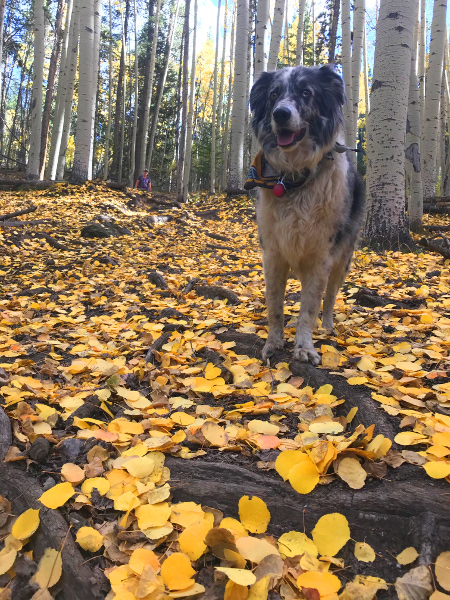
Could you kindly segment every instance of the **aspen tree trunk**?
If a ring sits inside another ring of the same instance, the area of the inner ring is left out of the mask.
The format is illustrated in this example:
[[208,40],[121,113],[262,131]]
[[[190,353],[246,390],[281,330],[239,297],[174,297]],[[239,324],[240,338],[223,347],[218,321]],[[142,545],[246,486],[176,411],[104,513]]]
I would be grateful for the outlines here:
[[44,42],[45,35],[44,12],[44,0],[35,0],[34,5],[34,51],[33,74],[32,100],[30,113],[31,119],[31,128],[29,154],[26,172],[28,179],[39,179],[39,163],[41,142],[42,116],[43,99],[42,95],[43,79],[43,73],[45,53]]
[[69,44],[71,38],[74,18],[73,15],[73,0],[69,0],[67,7],[65,26],[61,51],[61,56],[58,82],[55,105],[55,113],[53,122],[48,164],[45,170],[45,179],[54,179],[56,173],[57,159],[59,151],[64,120],[64,114],[65,98],[68,79],[69,65],[70,61]]
[[6,0],[0,0],[0,100],[2,97],[2,81],[3,75],[2,71],[3,65],[3,48],[4,26],[4,19],[6,3]]
[[303,63],[303,58],[304,44],[303,40],[304,34],[304,17],[306,0],[299,0],[298,7],[299,7],[298,18],[298,25],[296,43],[296,58],[295,63],[297,67]]
[[440,181],[440,195],[442,195],[443,186],[445,175],[445,159],[446,121],[447,116],[446,111],[445,79],[444,77],[445,71],[445,62],[444,64],[441,88],[440,109],[439,132],[438,156],[437,169],[439,169]]
[[[353,6],[354,6],[353,15],[353,39],[352,62],[352,114],[353,118],[352,127],[352,147],[356,145],[357,139],[357,124],[359,113],[360,91],[361,57],[361,53],[363,45],[363,40],[365,16],[365,0],[355,0]],[[356,165],[356,153],[351,153],[351,157]]]
[[229,76],[228,87],[227,107],[226,109],[224,133],[222,139],[221,162],[221,181],[220,188],[224,189],[227,181],[228,161],[229,128],[230,124],[230,118],[232,98],[233,63],[235,39],[236,11],[233,15],[230,45]]
[[138,169],[140,174],[146,166],[144,162],[146,157],[146,153],[150,118],[150,111],[153,88],[155,66],[160,17],[161,7],[161,0],[157,0],[155,19],[153,31],[153,36],[152,49],[150,59],[148,66],[148,76],[146,71],[147,82],[146,95],[143,100],[144,104],[144,110],[142,122],[142,130],[141,145],[139,155],[139,162]]
[[420,34],[419,43],[418,66],[419,89],[420,99],[421,123],[422,133],[424,126],[425,104],[425,88],[426,66],[426,0],[421,0],[421,11]]
[[105,181],[108,179],[109,159],[109,149],[111,133],[112,107],[112,35],[112,11],[111,0],[109,0],[109,36],[108,59],[108,73],[109,77],[108,90],[108,107],[107,128],[105,138],[104,168],[103,177]]
[[[229,193],[240,193],[242,189],[244,146],[245,126],[247,87],[247,53],[249,10],[248,0],[237,0],[236,29],[235,55],[234,62],[233,101],[231,124],[230,165],[227,188]],[[269,63],[272,53],[272,47],[269,57]],[[284,0],[282,6],[284,9]]]
[[346,142],[350,147],[352,143],[352,131],[353,127],[352,114],[353,113],[352,109],[353,105],[352,98],[352,80],[351,43],[350,0],[342,0],[342,67],[343,79],[345,84],[346,102],[344,106],[344,111],[346,134]]
[[372,246],[390,250],[414,246],[405,225],[405,135],[407,116],[415,10],[416,0],[381,0],[380,15],[377,24],[374,69],[371,97],[371,110],[368,122],[367,171],[366,179],[368,204],[365,232],[368,243]]
[[[367,123],[368,116],[370,112],[370,101],[369,86],[368,67],[367,44],[367,32],[366,21],[364,18],[364,31],[363,50],[364,72],[364,91],[366,123],[367,128]],[[366,137],[367,135],[367,129],[366,130]]]
[[[197,0],[194,0],[194,15],[193,34],[192,55],[190,81],[189,106],[187,130],[186,135],[186,158],[184,166],[183,189],[183,202],[188,202],[188,197],[190,174],[192,162],[192,149],[193,135],[194,113],[195,81],[196,73],[196,44],[197,24],[198,4]],[[219,1],[218,18],[219,20],[220,4],[220,0]],[[214,110],[213,112],[213,130],[214,128]],[[217,28],[217,37],[219,33],[219,28]]]
[[55,19],[54,38],[47,79],[47,86],[43,111],[41,136],[40,159],[40,171],[39,178],[43,180],[47,151],[47,146],[51,113],[58,62],[60,52],[62,33],[62,23],[65,0],[58,0],[57,10]]
[[184,27],[184,46],[183,69],[182,99],[181,104],[182,113],[181,118],[181,128],[178,151],[177,174],[177,197],[179,202],[183,202],[183,181],[185,158],[187,121],[188,85],[188,72],[189,50],[189,28],[190,6],[190,0],[186,0],[185,6]]
[[258,0],[257,5],[257,9],[255,33],[255,66],[254,73],[255,77],[261,72],[266,70],[268,57],[267,52],[267,45],[270,17],[270,11],[269,0]]
[[66,152],[69,138],[72,112],[72,105],[77,66],[79,41],[80,21],[79,6],[75,0],[72,12],[72,19],[68,49],[67,60],[67,69],[66,92],[62,99],[63,104],[62,108],[61,125],[62,129],[60,137],[60,141],[55,155],[57,161],[55,175],[52,167],[52,179],[56,178],[58,180],[63,179],[66,159]]
[[[222,56],[221,67],[220,84],[218,98],[218,108],[217,113],[218,117],[218,126],[216,142],[216,156],[219,155],[221,142],[221,131],[223,123],[223,98],[225,78],[226,48],[227,29],[228,11],[228,1],[225,0],[224,26]],[[220,192],[221,186],[221,170],[219,164],[218,179],[218,187]]]
[[[271,32],[271,38],[267,69],[269,71],[277,69],[279,51],[282,35],[283,23],[285,4],[285,0],[275,0],[274,13]],[[236,32],[236,53],[240,43],[238,31],[243,28],[243,24],[239,22],[239,17],[237,17]],[[239,63],[239,59],[236,54],[235,59],[235,67]],[[244,0],[247,6],[246,15],[248,15],[248,0]],[[246,38],[248,25],[246,23]],[[247,53],[247,47],[243,52]],[[239,7],[239,0],[237,0],[238,4]]]
[[339,19],[340,7],[340,0],[334,0],[332,11],[332,17],[330,29],[329,41],[328,62],[330,63],[334,63],[335,59],[336,43],[337,31]]
[[422,228],[423,210],[423,192],[421,166],[420,146],[421,142],[421,128],[420,97],[418,85],[417,68],[418,57],[417,54],[417,45],[415,42],[412,47],[409,87],[408,111],[407,115],[405,155],[411,166],[409,170],[410,174],[410,196],[408,204],[408,213],[409,227],[411,231],[419,232]]
[[[220,21],[220,16],[221,0],[218,0],[217,20],[216,29],[216,37],[215,60],[214,65],[213,88],[212,122],[211,154],[210,157],[210,193],[215,194],[216,174],[216,144],[217,122],[217,113],[216,115],[217,103],[218,63],[219,49]],[[185,183],[183,187],[186,187]],[[185,174],[186,176],[186,169]]]
[[150,173],[151,173],[151,169],[154,144],[158,123],[159,113],[164,91],[164,89],[168,72],[170,59],[178,17],[179,5],[179,0],[177,0],[175,11],[172,21],[171,28],[168,36],[166,56],[163,73],[159,82],[156,101],[154,108],[152,120],[152,124],[149,139],[149,148],[146,163]]
[[[444,177],[443,184],[441,182],[441,195],[450,195],[450,149],[447,153],[446,160]],[[447,129],[450,133],[450,98],[449,79],[447,69],[444,72],[445,81],[446,97],[446,103],[447,125]]]
[[134,112],[132,136],[131,149],[130,174],[129,175],[129,186],[134,188],[134,169],[137,131],[138,109],[138,75],[139,77],[138,68],[138,46],[137,23],[137,13],[136,0],[134,0],[134,47],[135,51],[134,62]]
[[75,145],[74,160],[70,179],[71,183],[84,183],[89,178],[89,170],[92,129],[91,125],[92,105],[95,101],[96,85],[93,80],[94,70],[93,66],[94,54],[94,0],[80,0],[80,43],[78,97],[77,118],[77,125],[75,137]]
[[289,66],[289,34],[288,11],[288,0],[286,0],[285,11],[284,33],[283,54],[283,62],[284,66]]
[[438,146],[437,138],[439,129],[439,111],[444,55],[444,48],[446,33],[446,14],[447,4],[446,0],[435,0],[431,30],[431,37],[428,69],[426,74],[424,119],[422,155],[423,183],[425,197],[434,197],[436,193],[436,162]]
[[94,98],[91,109],[91,118],[90,120],[91,132],[90,136],[91,140],[89,163],[89,174],[88,179],[92,179],[93,160],[95,127],[95,117],[97,104],[99,67],[100,51],[101,24],[102,14],[102,0],[94,0],[94,31],[93,54],[93,86],[95,87]]
[[316,45],[315,24],[315,4],[314,0],[311,0],[311,16],[312,38],[312,47],[313,65],[317,64],[316,63]]
[[126,95],[127,87],[126,89],[127,75],[127,38],[122,15],[122,33],[123,37],[122,42],[122,55],[124,60],[123,81],[123,88],[121,100],[122,100],[121,115],[122,115],[120,127],[119,161],[118,162],[118,181],[122,182],[124,148],[124,143],[126,119]]

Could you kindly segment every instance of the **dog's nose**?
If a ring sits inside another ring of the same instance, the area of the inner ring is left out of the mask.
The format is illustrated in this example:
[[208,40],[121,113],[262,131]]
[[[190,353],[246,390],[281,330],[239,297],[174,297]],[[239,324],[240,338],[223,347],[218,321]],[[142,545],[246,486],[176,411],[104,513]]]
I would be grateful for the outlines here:
[[290,118],[291,116],[291,112],[289,108],[285,107],[277,107],[273,112],[273,117],[276,123],[279,124],[283,124],[287,122]]

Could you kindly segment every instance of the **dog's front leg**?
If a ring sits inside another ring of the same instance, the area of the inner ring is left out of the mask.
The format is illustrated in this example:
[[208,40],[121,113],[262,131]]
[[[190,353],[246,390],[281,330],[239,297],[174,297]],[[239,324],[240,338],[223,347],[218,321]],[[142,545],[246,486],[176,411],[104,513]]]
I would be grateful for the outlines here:
[[288,264],[278,252],[268,250],[263,252],[263,263],[266,288],[266,303],[268,311],[268,322],[269,330],[267,340],[262,352],[262,357],[265,362],[276,350],[284,346],[284,298],[287,279],[289,268]]
[[312,336],[313,329],[316,324],[322,298],[325,288],[329,273],[329,267],[320,260],[315,261],[322,264],[303,272],[301,278],[302,283],[301,302],[301,306],[297,324],[294,353],[293,358],[302,362],[310,362],[314,365],[320,364],[320,357],[313,345]]

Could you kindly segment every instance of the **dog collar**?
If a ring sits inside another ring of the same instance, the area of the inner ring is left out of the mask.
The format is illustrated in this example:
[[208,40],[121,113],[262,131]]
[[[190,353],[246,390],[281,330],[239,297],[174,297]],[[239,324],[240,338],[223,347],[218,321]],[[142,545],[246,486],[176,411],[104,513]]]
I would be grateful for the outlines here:
[[[306,168],[299,172],[295,180],[288,178],[285,173],[277,173],[267,161],[261,149],[256,155],[249,170],[244,186],[244,190],[250,190],[256,187],[260,187],[272,190],[275,196],[279,197],[283,196],[286,192],[303,186],[310,182],[318,174],[318,169],[325,159],[333,160],[333,156],[331,152],[326,153],[321,160],[316,168],[312,171]],[[336,142],[333,148],[336,152],[341,153],[348,151],[358,151],[358,149],[351,148]]]

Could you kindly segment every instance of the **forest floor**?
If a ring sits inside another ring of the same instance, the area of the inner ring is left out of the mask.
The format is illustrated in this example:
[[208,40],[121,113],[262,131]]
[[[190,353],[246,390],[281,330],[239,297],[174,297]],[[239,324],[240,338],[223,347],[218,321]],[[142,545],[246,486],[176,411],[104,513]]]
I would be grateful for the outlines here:
[[[79,188],[60,183],[44,191],[3,192],[0,204],[0,460],[0,600],[107,598],[121,600],[197,597],[212,600],[292,600],[445,599],[450,588],[450,383],[448,355],[450,344],[450,262],[436,253],[374,253],[361,248],[335,306],[336,336],[318,328],[313,339],[323,361],[318,368],[290,361],[302,288],[294,278],[288,281],[285,309],[287,345],[266,366],[259,360],[267,329],[261,256],[252,202],[244,197],[231,200],[199,194],[180,209],[169,195],[155,193],[149,204],[137,203],[127,193],[93,182]],[[22,226],[2,226],[3,215],[33,206],[35,211],[7,219],[29,223]],[[83,237],[93,228],[108,238]],[[431,217],[429,223],[444,223],[446,216]]]

